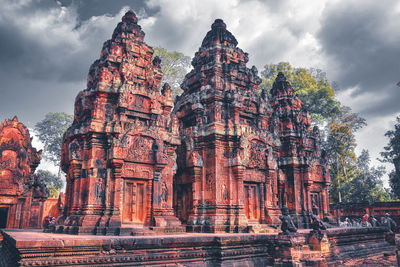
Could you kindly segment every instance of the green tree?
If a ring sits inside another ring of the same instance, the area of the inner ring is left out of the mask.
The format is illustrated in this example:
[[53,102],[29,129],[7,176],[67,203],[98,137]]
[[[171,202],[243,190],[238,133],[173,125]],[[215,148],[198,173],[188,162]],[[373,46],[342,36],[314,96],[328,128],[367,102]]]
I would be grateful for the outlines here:
[[386,201],[390,200],[390,196],[388,192],[384,189],[383,184],[382,177],[386,172],[384,167],[380,166],[376,168],[374,167],[370,167],[370,156],[368,150],[363,150],[361,154],[357,159],[357,165],[358,171],[357,175],[341,189],[346,193],[343,198],[344,202],[358,202],[367,201],[371,202],[382,201]]
[[58,197],[60,191],[63,185],[63,182],[59,175],[54,174],[49,171],[45,170],[37,170],[35,173],[40,179],[49,189],[49,193],[50,197]]
[[154,52],[153,57],[158,56],[161,60],[161,67],[163,74],[162,83],[167,82],[171,87],[174,99],[178,95],[179,95],[183,92],[180,86],[186,74],[191,67],[191,61],[190,57],[186,56],[182,53],[174,51],[175,52],[170,52],[163,48],[159,47],[154,47]]
[[262,77],[262,82],[260,86],[260,90],[265,89],[268,91],[272,88],[273,83],[278,73],[283,72],[288,82],[290,82],[296,93],[303,103],[304,107],[308,110],[313,121],[320,124],[329,120],[329,118],[339,112],[340,103],[335,100],[335,92],[334,90],[328,81],[325,73],[318,69],[293,68],[288,62],[279,62],[281,63],[265,65],[264,69],[261,73]]
[[349,182],[359,175],[359,171],[357,165],[357,158],[355,152],[356,142],[354,133],[361,128],[366,125],[365,119],[361,118],[358,114],[352,113],[350,107],[341,107],[336,115],[332,117],[327,126],[327,137],[325,141],[322,145],[329,155],[328,162],[330,166],[331,181],[330,195],[331,201],[335,203],[343,201],[342,195],[348,193],[342,189],[348,188]]
[[400,116],[396,117],[396,122],[394,126],[394,130],[390,130],[385,133],[385,135],[389,140],[388,145],[384,147],[384,151],[380,153],[382,157],[381,161],[384,162],[392,163],[395,168],[389,175],[389,181],[393,196],[400,199]]
[[43,157],[53,163],[57,166],[59,166],[61,157],[61,147],[63,135],[67,128],[71,125],[73,120],[73,116],[65,113],[47,113],[44,119],[39,122],[35,124],[35,130],[39,139],[44,145],[44,152]]

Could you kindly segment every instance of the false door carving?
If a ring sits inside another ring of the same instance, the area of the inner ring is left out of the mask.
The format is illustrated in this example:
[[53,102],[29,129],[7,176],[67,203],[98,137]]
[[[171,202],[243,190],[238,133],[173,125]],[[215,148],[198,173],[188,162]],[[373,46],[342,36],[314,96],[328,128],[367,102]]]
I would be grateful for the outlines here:
[[147,210],[147,183],[143,181],[125,181],[124,199],[124,203],[123,222],[126,223],[144,223],[146,218]]

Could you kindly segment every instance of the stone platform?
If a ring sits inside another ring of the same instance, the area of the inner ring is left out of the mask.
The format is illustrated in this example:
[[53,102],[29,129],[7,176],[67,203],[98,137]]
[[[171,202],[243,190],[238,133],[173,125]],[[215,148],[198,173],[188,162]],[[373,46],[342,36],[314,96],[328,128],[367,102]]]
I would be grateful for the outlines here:
[[4,239],[0,257],[0,266],[114,266],[135,266],[142,265],[165,266],[309,266],[333,266],[342,265],[345,259],[365,258],[386,253],[394,254],[395,246],[385,240],[386,233],[383,228],[343,228],[339,229],[328,229],[319,245],[312,241],[307,230],[291,235],[263,234],[219,234],[189,233],[173,235],[141,236],[109,236],[75,235],[46,233],[24,230],[2,230]]

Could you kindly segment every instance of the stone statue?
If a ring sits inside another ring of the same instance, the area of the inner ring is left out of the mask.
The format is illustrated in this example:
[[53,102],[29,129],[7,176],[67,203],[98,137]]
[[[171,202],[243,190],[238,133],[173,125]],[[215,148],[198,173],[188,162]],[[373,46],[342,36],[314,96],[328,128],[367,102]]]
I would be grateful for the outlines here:
[[45,217],[43,226],[44,228],[44,232],[47,233],[55,232],[56,219],[50,215]]
[[316,232],[321,233],[321,230],[325,230],[327,229],[326,225],[322,222],[318,215],[319,213],[319,209],[317,207],[313,207],[313,212],[311,220],[312,221],[311,223],[313,231]]
[[279,217],[282,222],[281,227],[282,233],[285,234],[295,233],[297,232],[297,228],[294,224],[289,214],[289,209],[287,208],[289,207],[283,206],[281,210],[282,211],[282,215]]

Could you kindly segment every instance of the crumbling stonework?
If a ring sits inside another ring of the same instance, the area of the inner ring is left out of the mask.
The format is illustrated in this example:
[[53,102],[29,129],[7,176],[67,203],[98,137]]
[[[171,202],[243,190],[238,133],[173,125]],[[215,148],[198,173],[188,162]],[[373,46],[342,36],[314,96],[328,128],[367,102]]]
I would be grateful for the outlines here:
[[61,167],[67,174],[66,205],[65,215],[59,219],[59,231],[117,234],[137,234],[144,231],[150,227],[154,230],[167,231],[179,230],[180,222],[174,215],[172,204],[173,180],[175,160],[175,148],[180,142],[178,136],[177,121],[175,117],[170,115],[173,105],[172,94],[169,85],[165,83],[161,91],[159,86],[162,76],[159,57],[152,59],[153,49],[143,42],[144,34],[137,22],[135,14],[129,10],[115,29],[111,39],[105,42],[99,59],[94,62],[89,71],[87,89],[78,94],[75,104],[75,118],[73,124],[67,131],[64,138]]
[[11,120],[5,120],[0,126],[0,228],[41,228],[41,223],[44,202],[48,196],[48,191],[46,187],[34,173],[37,166],[39,165],[42,151],[37,151],[31,144],[31,138],[28,130],[16,117]]

